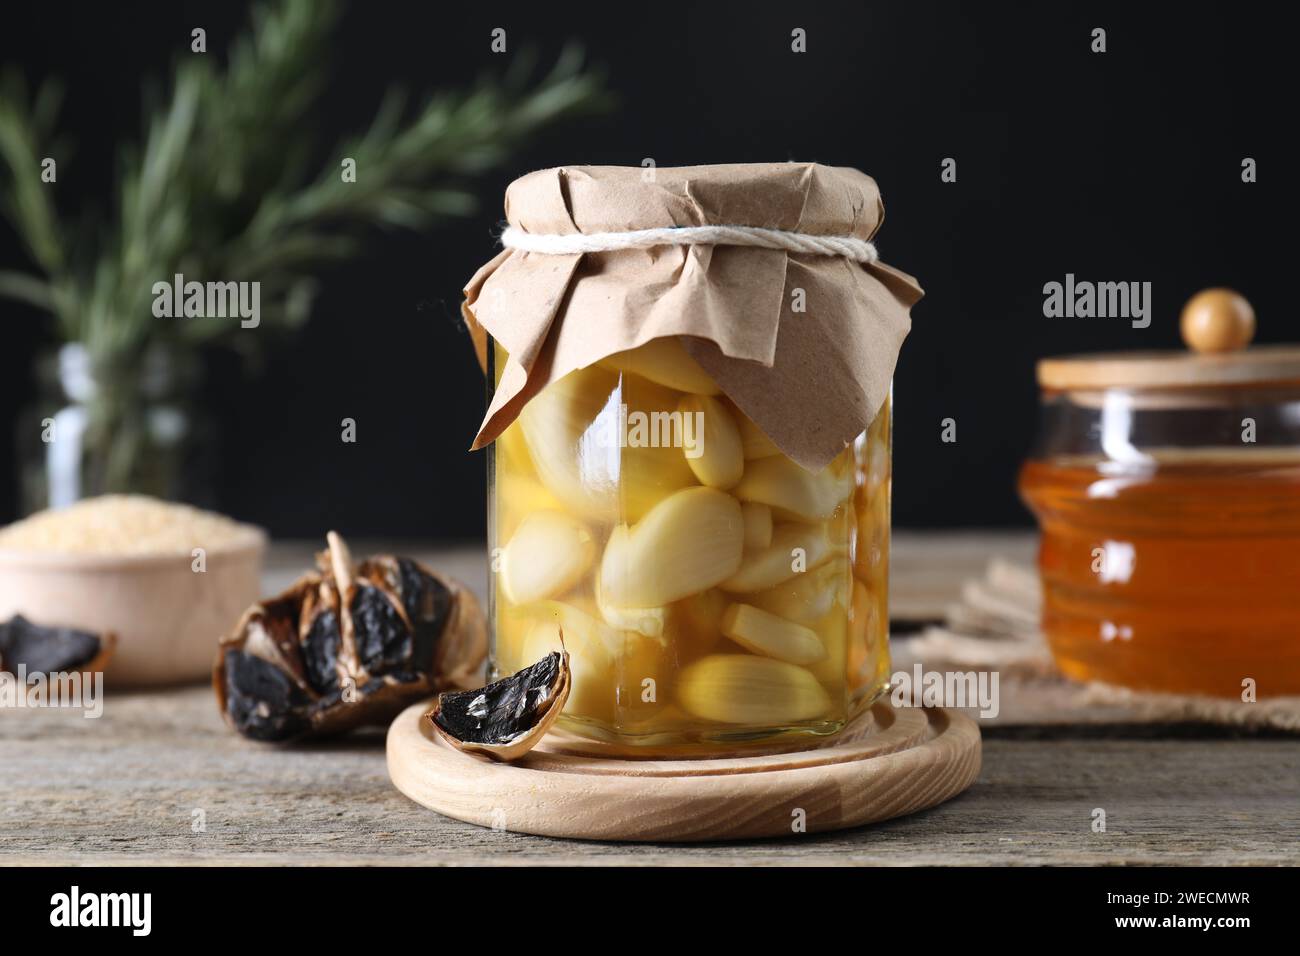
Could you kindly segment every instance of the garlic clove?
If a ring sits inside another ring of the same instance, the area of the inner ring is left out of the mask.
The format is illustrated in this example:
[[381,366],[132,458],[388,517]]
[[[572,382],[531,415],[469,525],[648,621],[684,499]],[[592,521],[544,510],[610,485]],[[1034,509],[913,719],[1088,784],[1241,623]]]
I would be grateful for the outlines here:
[[846,559],[829,561],[817,568],[793,577],[768,589],[746,595],[746,601],[763,610],[789,620],[806,624],[819,619],[828,613],[847,589],[850,573]]
[[634,373],[652,381],[680,391],[703,395],[715,395],[719,393],[719,387],[686,350],[677,335],[652,340],[636,348],[609,356],[598,363],[605,368]]
[[714,654],[687,666],[678,675],[677,698],[681,708],[693,716],[722,723],[768,727],[788,725],[830,716],[831,702],[828,694],[809,671],[796,665],[774,659],[745,654]]
[[659,607],[713,586],[734,574],[740,565],[743,548],[743,521],[739,502],[724,492],[702,486],[676,492],[655,505],[635,527],[620,526],[611,534],[602,560],[601,577],[604,595],[613,604],[625,607]]
[[763,504],[752,502],[742,502],[742,513],[744,524],[744,546],[746,550],[760,549],[768,547],[772,544],[773,522],[771,508]]
[[687,395],[680,400],[677,409],[686,424],[685,431],[694,437],[694,447],[688,445],[683,448],[687,464],[702,485],[726,490],[734,486],[742,477],[745,463],[740,433],[728,410],[716,399],[699,395]]
[[585,517],[610,518],[616,516],[618,508],[619,449],[616,442],[617,401],[610,402],[619,395],[619,379],[616,373],[595,366],[575,371],[548,385],[525,405],[518,417],[532,462],[541,481],[567,508]]
[[614,462],[618,488],[619,517],[625,521],[638,521],[662,499],[680,489],[696,485],[696,477],[684,453],[688,445],[700,446],[700,436],[693,431],[694,419],[688,425],[678,407],[681,397],[679,393],[634,375],[624,375],[619,394],[624,409],[613,409],[602,414],[605,418],[618,419],[613,435],[622,434],[621,447]]
[[575,585],[586,573],[594,561],[596,546],[592,535],[585,523],[563,512],[548,510],[530,513],[520,524],[501,554],[501,585],[508,600],[513,604],[526,604],[561,595]]
[[807,627],[787,620],[748,604],[736,603],[727,609],[722,622],[722,631],[729,638],[751,651],[794,664],[809,665],[825,659],[826,651],[816,633]]
[[711,650],[721,638],[721,624],[723,616],[732,599],[720,590],[713,588],[689,596],[673,605],[675,623],[680,622],[680,629],[676,632],[680,642],[681,653],[687,657],[696,657]]
[[819,520],[831,517],[838,506],[848,498],[853,490],[851,469],[840,475],[834,469],[829,467],[819,472],[811,472],[781,455],[749,462],[741,480],[733,491],[740,500],[766,504],[783,513],[805,520]]
[[524,640],[520,655],[522,660],[537,660],[549,653],[564,648],[570,657],[571,685],[565,712],[594,719],[607,720],[613,718],[615,701],[614,692],[617,655],[621,651],[622,643],[620,634],[573,605],[551,601],[530,607],[525,611],[536,619]]
[[734,418],[742,440],[743,453],[746,460],[760,459],[782,454],[780,450],[764,432],[745,414],[736,407]]
[[832,544],[827,526],[823,524],[809,525],[797,523],[786,523],[777,526],[773,532],[772,544],[766,548],[745,552],[739,569],[719,584],[725,590],[735,592],[749,592],[766,590],[818,567],[840,549]]
[[644,636],[663,640],[667,609],[663,607],[622,607],[609,601],[601,585],[599,569],[595,577],[594,585],[596,604],[605,623],[618,630],[634,631]]
[[433,707],[425,716],[439,736],[461,752],[482,754],[501,761],[515,760],[527,753],[540,742],[563,709],[570,691],[570,672],[568,656],[562,651],[549,653],[534,664],[508,677],[472,690],[440,694]]

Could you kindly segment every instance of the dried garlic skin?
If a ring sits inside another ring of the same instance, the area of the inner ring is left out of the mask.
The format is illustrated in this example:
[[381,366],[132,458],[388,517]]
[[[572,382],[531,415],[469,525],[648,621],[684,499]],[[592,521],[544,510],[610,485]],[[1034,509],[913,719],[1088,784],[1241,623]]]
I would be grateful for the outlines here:
[[249,739],[277,741],[339,733],[359,726],[385,723],[407,704],[443,689],[468,682],[486,654],[486,620],[470,591],[405,557],[377,556],[354,565],[341,539],[331,534],[331,550],[319,558],[320,571],[305,575],[283,593],[251,607],[220,646],[213,679],[220,709],[226,722]]
[[569,693],[570,677],[567,652],[553,651],[536,663],[510,676],[473,690],[440,694],[433,709],[424,715],[437,733],[455,748],[466,752],[481,753],[499,760],[516,759],[536,746],[562,711]]
[[111,655],[116,643],[116,636],[110,632],[102,635],[66,627],[47,627],[31,622],[19,614],[0,624],[0,672],[16,673],[21,665],[27,674],[47,674],[102,670]]

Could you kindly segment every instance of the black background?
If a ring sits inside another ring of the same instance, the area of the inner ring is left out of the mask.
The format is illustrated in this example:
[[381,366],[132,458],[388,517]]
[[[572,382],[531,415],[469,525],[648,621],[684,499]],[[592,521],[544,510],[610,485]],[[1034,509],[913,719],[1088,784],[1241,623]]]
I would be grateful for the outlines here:
[[[878,243],[885,261],[917,276],[926,289],[896,375],[895,523],[906,528],[1028,523],[1014,490],[1016,468],[1032,440],[1036,411],[1033,360],[1056,352],[1175,347],[1179,307],[1198,288],[1226,283],[1246,293],[1261,316],[1260,342],[1298,339],[1290,299],[1292,192],[1278,141],[1293,123],[1294,52],[1272,5],[1151,5],[727,4],[371,4],[352,6],[336,35],[327,93],[318,112],[301,118],[301,134],[320,144],[323,166],[337,137],[364,128],[384,88],[396,81],[417,90],[462,84],[504,62],[488,48],[493,27],[506,28],[512,53],[530,42],[552,57],[568,39],[580,40],[621,99],[617,111],[549,132],[482,183],[480,215],[425,236],[377,234],[361,259],[322,274],[322,293],[308,328],[253,378],[229,357],[214,356],[203,399],[219,423],[218,505],[283,535],[316,537],[328,526],[353,534],[454,538],[482,534],[483,456],[465,453],[483,410],[483,384],[457,317],[460,287],[491,253],[504,188],[517,174],[550,165],[810,160],[862,168],[879,180],[888,212]],[[206,27],[210,56],[219,56],[248,18],[243,4],[168,3],[6,5],[0,55],[32,80],[58,73],[70,87],[61,123],[79,144],[75,165],[60,165],[60,208],[109,202],[117,136],[139,134],[141,82],[187,52],[192,27]],[[1045,319],[1041,286],[1069,272],[1082,279],[1153,282],[1154,321],[1143,331],[1120,319]],[[32,393],[31,361],[52,327],[31,309],[0,303],[0,428],[8,429]],[[0,435],[0,523],[16,516],[12,441]],[[12,233],[0,227],[0,267],[26,266]],[[1259,183],[1242,184],[1239,165],[1246,155],[1259,161]],[[339,420],[357,419],[358,443],[340,443]],[[940,182],[942,158],[957,158],[958,183]],[[1090,53],[1091,29],[1108,32],[1108,53]],[[792,28],[807,29],[807,54],[790,52]],[[957,419],[957,444],[939,441],[944,417]]]

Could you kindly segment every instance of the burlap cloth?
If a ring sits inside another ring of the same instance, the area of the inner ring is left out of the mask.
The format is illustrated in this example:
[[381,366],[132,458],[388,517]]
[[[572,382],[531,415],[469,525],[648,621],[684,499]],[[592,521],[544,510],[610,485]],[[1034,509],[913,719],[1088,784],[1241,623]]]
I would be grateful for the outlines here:
[[1137,691],[1097,682],[1081,684],[1058,673],[1038,624],[1042,593],[1035,570],[998,560],[990,564],[983,578],[966,582],[960,601],[949,608],[944,625],[928,627],[917,636],[895,638],[891,643],[894,671],[910,671],[918,661],[925,670],[991,670],[1000,673],[1000,711],[996,717],[981,718],[982,726],[1152,724],[1212,724],[1251,730],[1269,730],[1300,734],[1300,697],[1263,697],[1252,703],[1210,697]]

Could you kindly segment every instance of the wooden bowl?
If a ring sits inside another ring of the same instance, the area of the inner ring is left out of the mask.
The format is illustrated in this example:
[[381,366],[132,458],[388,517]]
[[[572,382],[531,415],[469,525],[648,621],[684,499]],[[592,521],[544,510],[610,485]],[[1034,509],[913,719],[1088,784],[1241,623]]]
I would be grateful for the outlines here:
[[195,571],[191,554],[121,556],[24,551],[0,549],[0,621],[18,613],[41,625],[73,627],[97,633],[114,632],[119,640],[105,671],[105,680],[112,685],[162,685],[209,679],[218,638],[232,628],[243,611],[260,598],[260,578],[267,535],[251,526],[238,542],[206,551],[206,571]]

